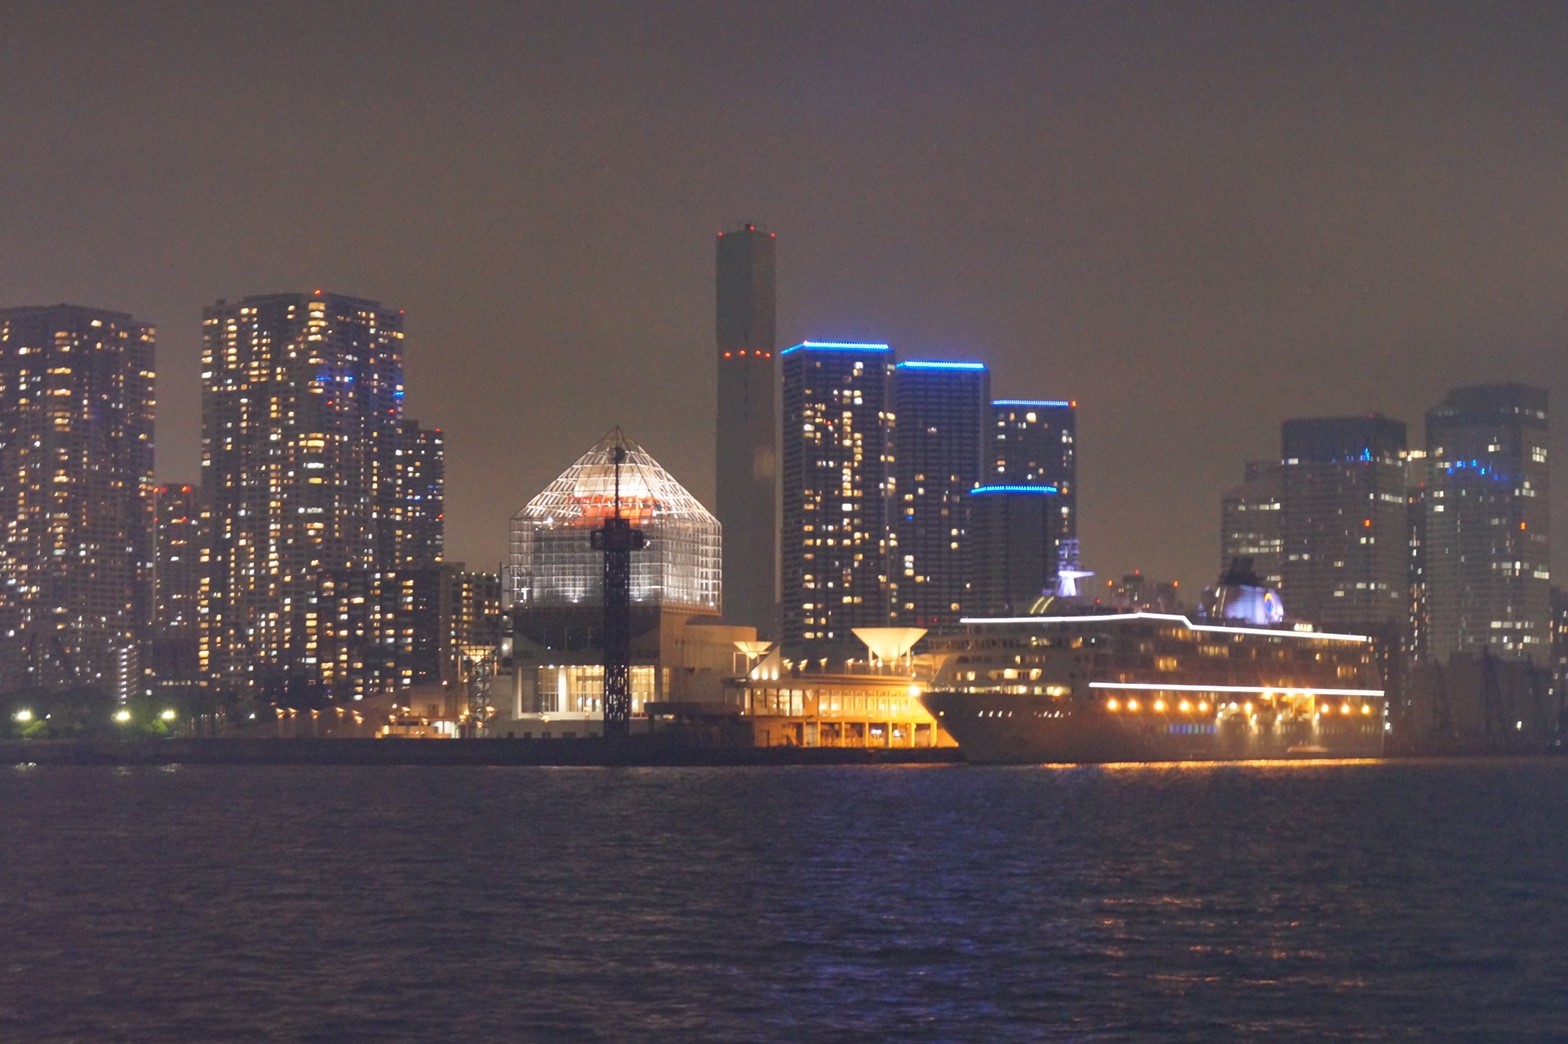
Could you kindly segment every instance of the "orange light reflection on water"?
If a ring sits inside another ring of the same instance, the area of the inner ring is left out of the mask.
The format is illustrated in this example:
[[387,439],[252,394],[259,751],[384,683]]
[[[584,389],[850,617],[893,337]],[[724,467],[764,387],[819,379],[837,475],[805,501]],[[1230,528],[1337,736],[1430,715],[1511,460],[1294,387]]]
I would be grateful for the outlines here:
[[1090,768],[1116,772],[1159,771],[1199,771],[1238,767],[1278,770],[1291,770],[1320,767],[1368,766],[1386,764],[1389,758],[1343,758],[1337,759],[1291,758],[1285,759],[1159,761],[1139,762],[1134,761],[1110,762],[1042,763],[1034,767],[1055,770],[1083,769]]

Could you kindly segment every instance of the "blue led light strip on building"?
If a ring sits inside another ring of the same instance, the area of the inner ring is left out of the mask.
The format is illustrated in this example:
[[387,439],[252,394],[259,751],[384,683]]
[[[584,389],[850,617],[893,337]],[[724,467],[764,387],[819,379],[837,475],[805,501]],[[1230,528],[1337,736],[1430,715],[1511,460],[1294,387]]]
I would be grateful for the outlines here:
[[805,341],[800,344],[785,349],[780,352],[781,356],[803,349],[818,351],[859,352],[888,352],[892,350],[888,344],[843,342],[819,342]]
[[944,361],[907,361],[896,364],[897,369],[961,370],[966,371],[982,371],[986,369],[986,364],[978,362]]
[[1058,487],[1053,485],[990,485],[976,487],[970,491],[971,495],[1002,494],[1033,494],[1042,495],[1059,493]]
[[1072,405],[1071,401],[1021,400],[1004,399],[992,401],[994,406],[1046,407],[1068,407]]

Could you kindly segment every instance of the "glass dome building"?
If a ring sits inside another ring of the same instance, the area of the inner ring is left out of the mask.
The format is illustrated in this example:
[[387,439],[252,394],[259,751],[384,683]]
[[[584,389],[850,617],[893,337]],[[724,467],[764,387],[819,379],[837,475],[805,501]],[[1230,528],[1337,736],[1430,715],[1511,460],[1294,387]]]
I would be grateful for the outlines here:
[[[617,428],[605,436],[511,518],[506,604],[524,610],[602,605],[603,553],[591,547],[591,534],[616,512],[618,470],[619,512],[646,535],[647,547],[632,553],[632,604],[716,614],[722,609],[721,527],[717,519],[646,451]],[[625,450],[622,464],[616,465],[616,449]]]

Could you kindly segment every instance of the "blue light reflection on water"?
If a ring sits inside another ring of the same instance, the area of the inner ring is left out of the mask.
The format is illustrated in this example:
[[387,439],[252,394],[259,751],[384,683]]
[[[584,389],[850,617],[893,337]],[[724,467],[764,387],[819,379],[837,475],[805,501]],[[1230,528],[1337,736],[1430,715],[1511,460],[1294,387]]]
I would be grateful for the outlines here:
[[1568,763],[1562,761],[973,768],[596,770],[290,768],[36,769],[0,773],[6,900],[0,908],[0,1039],[630,1039],[872,1037],[971,1039],[1373,1035],[1552,1035],[1568,1024]]

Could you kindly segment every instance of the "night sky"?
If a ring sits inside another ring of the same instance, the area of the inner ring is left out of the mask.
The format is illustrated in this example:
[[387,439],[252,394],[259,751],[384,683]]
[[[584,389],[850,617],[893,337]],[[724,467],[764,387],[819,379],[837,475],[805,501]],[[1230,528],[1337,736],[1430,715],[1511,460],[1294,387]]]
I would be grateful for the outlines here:
[[[159,478],[187,482],[198,475],[200,308],[220,297],[324,288],[407,309],[408,414],[447,433],[448,558],[492,569],[504,552],[509,516],[609,428],[620,424],[708,505],[713,504],[713,233],[751,219],[778,232],[780,338],[888,340],[903,356],[988,361],[996,396],[1079,400],[1081,533],[1085,564],[1103,577],[1131,570],[1201,586],[1218,572],[1218,497],[1251,459],[1276,457],[1282,418],[1380,411],[1406,422],[1420,446],[1423,412],[1455,384],[1516,379],[1548,386],[1556,412],[1553,454],[1568,450],[1568,7],[1558,5],[953,4],[26,4],[0,8],[0,305],[70,302],[128,311],[159,326]],[[1568,564],[1568,477],[1558,471],[1558,576]]]

